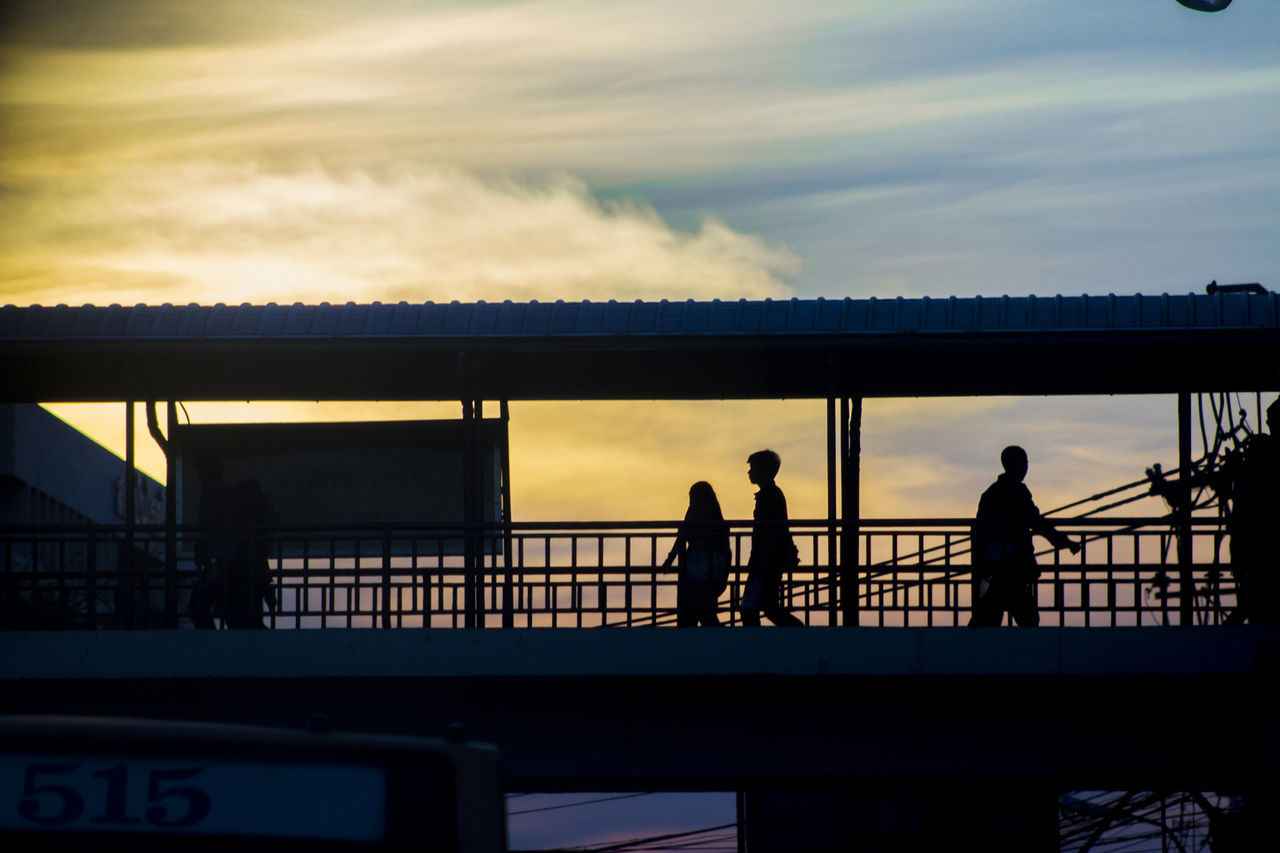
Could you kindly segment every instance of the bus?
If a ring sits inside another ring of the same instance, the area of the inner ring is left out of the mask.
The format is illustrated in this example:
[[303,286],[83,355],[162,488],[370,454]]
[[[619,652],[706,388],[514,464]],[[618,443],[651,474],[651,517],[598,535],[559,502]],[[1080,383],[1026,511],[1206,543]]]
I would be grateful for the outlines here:
[[321,724],[305,731],[238,725],[92,717],[0,716],[0,829],[8,849],[171,851],[426,851],[442,853],[497,853],[506,847],[504,795],[498,749],[458,737],[430,738],[330,733]]

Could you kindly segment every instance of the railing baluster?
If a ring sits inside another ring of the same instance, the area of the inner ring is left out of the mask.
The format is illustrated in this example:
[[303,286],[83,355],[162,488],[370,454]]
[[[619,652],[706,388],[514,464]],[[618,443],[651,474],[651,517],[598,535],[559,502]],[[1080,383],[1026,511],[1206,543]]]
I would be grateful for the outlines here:
[[[274,628],[389,627],[426,626],[466,626],[468,604],[486,612],[502,610],[502,625],[570,627],[672,625],[677,574],[657,571],[675,525],[654,522],[614,525],[574,522],[548,525],[513,525],[499,547],[496,530],[483,529],[477,536],[495,546],[469,575],[456,526],[405,529],[401,540],[390,526],[277,528],[269,545],[268,569],[278,595],[277,610],[263,617]],[[132,586],[124,581],[124,527],[0,529],[0,580],[17,613],[59,619],[74,611],[73,627],[148,626],[165,614],[150,605],[161,576],[148,564],[135,567]],[[1169,576],[1171,536],[1166,519],[1056,521],[1088,544],[1073,561],[1046,547],[1039,551],[1043,572],[1037,591],[1052,592],[1043,612],[1045,625],[1119,626],[1176,624],[1169,601],[1179,596],[1181,579]],[[966,520],[911,521],[863,519],[857,544],[862,556],[858,592],[869,626],[958,626],[966,622],[972,577]],[[810,625],[834,624],[830,606],[838,594],[821,559],[829,534],[826,520],[791,523],[803,563],[786,572],[784,594],[793,611]],[[1221,529],[1217,519],[1200,519],[1194,525],[1196,547],[1194,624],[1220,624],[1235,602],[1235,587],[1221,577],[1230,567],[1221,559]],[[720,605],[726,623],[738,623],[750,526],[738,521],[729,529],[734,555],[728,594]],[[157,527],[134,529],[136,548],[149,554],[155,542],[180,533]],[[179,531],[189,544],[194,536],[232,538],[234,531],[183,528]],[[180,558],[182,590],[189,590],[195,574]],[[96,605],[108,592],[118,608],[110,617]],[[110,564],[102,564],[101,550],[112,548]]]
[[[632,538],[629,534],[624,540],[624,565],[627,579],[624,583],[624,624],[629,628],[633,623],[633,602],[632,585],[630,581],[632,573]],[[656,534],[650,537],[656,552]]]

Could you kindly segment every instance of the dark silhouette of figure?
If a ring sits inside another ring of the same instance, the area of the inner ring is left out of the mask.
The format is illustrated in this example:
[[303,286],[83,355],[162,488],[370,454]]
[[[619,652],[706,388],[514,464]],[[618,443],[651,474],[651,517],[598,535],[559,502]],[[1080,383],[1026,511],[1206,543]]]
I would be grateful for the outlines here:
[[204,528],[196,544],[195,553],[198,575],[188,606],[188,613],[195,628],[210,629],[215,628],[214,616],[220,618],[225,628],[264,629],[261,606],[264,602],[274,611],[276,600],[269,573],[269,548],[266,526],[273,513],[268,499],[258,480],[246,480],[232,486],[225,483],[221,460],[210,457],[201,460],[197,465],[201,483],[200,504],[200,524]]
[[759,626],[761,611],[776,626],[803,626],[803,622],[783,607],[781,601],[782,573],[799,565],[798,551],[787,528],[788,516],[785,496],[775,482],[781,463],[778,453],[765,449],[748,456],[748,480],[760,488],[755,496],[754,521],[748,579],[740,604],[742,623],[747,626]]
[[228,567],[225,595],[225,622],[229,628],[265,629],[262,606],[264,602],[272,612],[276,608],[276,598],[270,575],[267,525],[273,514],[271,504],[257,479],[249,479],[236,484],[234,495],[237,501],[237,522],[242,525],[241,534],[235,541],[233,557]]
[[1080,545],[1055,529],[1043,518],[1023,480],[1028,470],[1028,456],[1020,446],[1008,446],[1001,452],[1001,461],[1004,471],[981,497],[971,534],[971,558],[975,583],[973,613],[969,626],[981,627],[1001,625],[1006,611],[1018,626],[1035,626],[1039,624],[1036,582],[1040,574],[1035,561],[1032,533],[1040,534],[1058,548],[1065,547],[1078,554]]
[[230,525],[235,500],[230,486],[224,482],[224,470],[220,460],[213,457],[204,457],[197,461],[197,470],[200,482],[199,522],[203,529],[195,544],[196,580],[188,605],[188,614],[197,629],[212,629],[216,627],[212,613],[221,600],[223,567],[229,562],[230,545],[227,531],[219,529]]
[[662,567],[666,570],[678,559],[677,625],[681,627],[698,626],[720,626],[717,610],[717,601],[726,588],[731,557],[729,531],[713,488],[704,480],[693,484],[689,492],[689,506],[677,533],[676,540]]
[[1231,511],[1228,520],[1232,573],[1237,585],[1237,609],[1228,620],[1228,624],[1238,624],[1246,620],[1251,624],[1280,624],[1280,569],[1275,542],[1276,531],[1280,524],[1280,455],[1274,439],[1276,427],[1280,425],[1280,397],[1267,410],[1266,416],[1269,433],[1256,433],[1246,441],[1241,459],[1230,483]]
[[[1280,523],[1280,450],[1274,437],[1280,422],[1280,397],[1266,411],[1267,433],[1250,434],[1241,442],[1217,459],[1207,458],[1207,464],[1193,468],[1189,475],[1172,479],[1167,477],[1158,464],[1147,469],[1151,493],[1163,497],[1175,513],[1186,510],[1194,489],[1208,487],[1215,493],[1229,533],[1231,573],[1236,582],[1237,606],[1223,624],[1280,624],[1280,564],[1274,544],[1275,531]],[[1243,419],[1238,430],[1244,429]]]

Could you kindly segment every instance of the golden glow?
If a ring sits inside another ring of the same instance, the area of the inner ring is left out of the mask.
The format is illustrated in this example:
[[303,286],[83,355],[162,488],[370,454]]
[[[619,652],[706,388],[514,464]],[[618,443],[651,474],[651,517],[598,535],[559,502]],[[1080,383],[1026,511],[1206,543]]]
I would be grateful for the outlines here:
[[[746,478],[746,456],[768,446],[784,459],[779,482],[787,496],[792,519],[818,519],[827,517],[825,400],[763,401],[512,402],[510,409],[512,500],[515,520],[665,520],[683,517],[689,485],[700,479],[713,484],[727,519],[751,518],[754,489]],[[1172,468],[1175,460],[1172,400],[1165,397],[1084,398],[964,398],[868,400],[863,404],[861,506],[864,517],[968,517],[980,494],[999,472],[999,449],[1013,442],[1026,447],[1032,460],[1027,482],[1045,511],[1115,486],[1141,479],[1144,466],[1157,462]],[[255,403],[188,403],[178,417],[195,423],[429,419],[460,417],[460,403],[259,402]],[[124,456],[124,407],[119,404],[55,404],[48,409]],[[163,456],[147,433],[141,404],[136,413],[138,466],[160,482],[165,478]],[[1164,513],[1158,498],[1126,507],[1125,514]],[[496,418],[499,406],[489,401],[484,415]]]
[[[1141,106],[1162,105],[1186,127],[1180,107],[1275,93],[1275,63],[1213,69],[1154,64],[1140,54],[1067,44],[1062,51],[1026,51],[1024,41],[991,33],[982,52],[920,49],[918,65],[892,54],[942,19],[941,4],[596,2],[153,2],[98,0],[67,4],[13,3],[0,34],[0,303],[78,304],[744,298],[922,293],[962,266],[985,287],[997,268],[1019,278],[1081,256],[1078,245],[1109,230],[1103,211],[1143,220],[1081,180],[1091,172],[1111,192],[1177,210],[1150,175],[1128,169],[1151,154],[1134,136],[1098,131],[1095,123],[1164,126]],[[669,518],[681,515],[690,482],[708,479],[730,517],[751,514],[744,455],[765,445],[779,450],[793,517],[826,515],[826,424],[822,401],[742,403],[516,403],[512,407],[514,505],[519,518]],[[999,447],[1018,441],[1032,454],[1031,484],[1043,508],[1141,476],[1143,465],[1171,461],[1175,419],[1169,400],[947,400],[867,401],[863,422],[862,513],[871,516],[966,515],[996,471]],[[256,404],[248,410],[226,404],[188,404],[193,421],[456,416],[458,406]],[[1203,151],[1276,136],[1264,124],[1235,128],[1211,112],[1213,135],[1156,132],[1177,165],[1219,162]],[[122,405],[50,408],[122,454]],[[677,196],[686,177],[710,189],[677,202],[678,222],[643,200],[650,181]],[[807,235],[824,279],[800,285],[800,252],[760,234]],[[164,468],[138,414],[138,462],[154,477]],[[1155,244],[1119,239],[1147,273]],[[1046,34],[1064,11],[1039,11],[1029,26]],[[1111,275],[1129,268],[1113,256],[1092,261]],[[764,196],[736,205],[737,191]],[[1121,157],[1082,161],[1100,150]]]

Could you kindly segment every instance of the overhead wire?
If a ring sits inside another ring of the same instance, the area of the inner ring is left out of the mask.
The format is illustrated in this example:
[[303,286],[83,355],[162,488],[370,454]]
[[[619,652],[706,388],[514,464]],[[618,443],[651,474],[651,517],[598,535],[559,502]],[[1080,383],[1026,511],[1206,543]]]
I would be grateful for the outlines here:
[[[1082,820],[1059,818],[1059,848],[1066,853],[1129,853],[1140,850],[1158,851],[1166,841],[1182,853],[1191,853],[1198,848],[1191,842],[1207,830],[1208,816],[1191,793],[1125,792],[1100,792],[1091,799],[1059,800],[1060,812],[1082,816]],[[736,850],[737,822],[602,843],[581,845],[520,853],[647,853],[651,851],[703,851]],[[794,809],[768,816],[765,820],[780,820],[830,809],[830,804],[817,807]],[[996,809],[986,816],[991,819],[998,818],[1005,810]],[[1162,819],[1160,813],[1178,809],[1176,815]],[[1163,841],[1160,847],[1143,846],[1156,839]],[[907,831],[908,836],[918,834],[919,827]],[[579,803],[609,801],[612,797]],[[1088,837],[1091,844],[1076,845]]]
[[[1218,460],[1226,440],[1239,441],[1236,437],[1241,430],[1251,433],[1244,416],[1238,425],[1232,413],[1231,392],[1222,392],[1215,394],[1197,394],[1197,408],[1204,454],[1185,473],[1180,466],[1160,472],[1166,477],[1196,478],[1197,471],[1211,473],[1222,464]],[[868,564],[863,573],[866,578],[880,578],[895,574],[905,562],[913,560],[921,566],[933,566],[945,561],[949,566],[954,559],[972,553],[968,535],[952,539],[946,532],[947,541],[926,547]],[[1128,495],[1100,506],[1094,506],[1078,514],[1076,518],[1087,518],[1154,496],[1151,475],[1045,511],[1042,515],[1051,516],[1141,487],[1149,487],[1140,493]],[[1190,512],[1202,511],[1218,507],[1220,515],[1225,515],[1226,508],[1207,476],[1201,476],[1190,499]],[[895,579],[890,586],[858,593],[865,600],[922,586],[926,579]],[[1132,524],[1111,531],[1083,535],[1081,545],[1137,530],[1140,525]],[[971,565],[963,564],[941,571],[941,577],[930,578],[932,582],[949,580],[971,573]],[[1215,436],[1210,446],[1204,413],[1206,395],[1215,421]],[[1167,563],[1175,537],[1164,537],[1162,561]],[[1155,520],[1167,523],[1173,522],[1174,514],[1172,510]],[[656,614],[649,620],[653,625],[672,620]],[[1037,557],[1053,554],[1057,549],[1047,548],[1035,553]],[[1214,549],[1220,548],[1225,534],[1219,531]],[[1257,404],[1260,410],[1261,394],[1257,393]],[[1240,404],[1240,393],[1236,392],[1236,403]],[[1223,428],[1224,416],[1228,423],[1228,429]]]
[[[1182,477],[1190,483],[1196,479],[1194,493],[1189,496],[1189,512],[1218,508],[1220,517],[1225,517],[1227,509],[1209,477],[1220,467],[1223,444],[1229,439],[1239,447],[1238,434],[1242,431],[1248,436],[1252,434],[1247,422],[1247,414],[1239,392],[1234,392],[1241,416],[1238,424],[1233,413],[1231,391],[1208,395],[1215,422],[1215,436],[1211,447],[1204,421],[1204,394],[1196,395],[1204,454],[1185,473],[1180,467],[1162,472],[1166,477]],[[891,574],[906,560],[916,559],[921,565],[932,565],[971,553],[971,547],[965,547],[966,538],[950,541],[870,564],[867,577],[878,577]],[[1149,477],[1125,484],[1049,510],[1041,514],[1048,516],[1081,506],[1143,486],[1150,486],[1153,480]],[[1087,518],[1149,497],[1155,492],[1149,489],[1143,493],[1128,496],[1101,506],[1096,506],[1078,514],[1076,518]],[[894,587],[865,592],[863,598],[910,589],[926,583],[924,579],[895,580]],[[1082,544],[1135,530],[1138,525],[1128,525],[1117,530],[1083,537]],[[943,581],[967,574],[971,569],[966,565],[952,570],[943,576]],[[1175,537],[1167,537],[1163,543],[1162,561],[1167,562]],[[1220,530],[1215,540],[1215,549],[1220,548],[1225,532]],[[1036,553],[1038,557],[1054,553],[1056,549],[1048,548]],[[1171,522],[1174,515],[1172,511],[1160,517],[1162,521]],[[1256,402],[1260,411],[1261,396],[1258,392]],[[1200,478],[1195,477],[1198,471],[1205,473]],[[1222,427],[1225,417],[1228,428]],[[1156,590],[1153,585],[1148,594]]]
[[653,842],[665,841],[689,837],[731,828],[737,828],[737,821],[733,823],[725,824],[693,830],[668,833],[628,840],[621,842],[611,842],[600,845],[587,845],[576,849],[593,853],[612,853],[616,851],[633,851]]
[[537,813],[615,801],[650,796],[656,792],[637,792],[587,800],[508,812],[508,817],[527,814]]
[[[1166,838],[1185,853],[1192,853],[1196,837],[1206,832],[1210,817],[1196,798],[1205,799],[1197,792],[1179,792],[1175,793],[1147,792],[1131,797],[1127,791],[1117,798],[1103,799],[1100,794],[1092,800],[1084,799],[1071,801],[1064,796],[1061,807],[1064,812],[1090,815],[1089,819],[1073,822],[1068,818],[1060,821],[1059,846],[1066,853],[1087,853],[1091,850],[1110,853],[1135,847],[1154,838]],[[1077,847],[1073,844],[1088,835],[1093,843]],[[1169,818],[1169,811],[1177,809],[1177,814]],[[1146,825],[1155,827],[1157,831],[1145,830]],[[1100,826],[1104,830],[1101,834],[1096,831]],[[1133,802],[1124,803],[1128,796]]]

